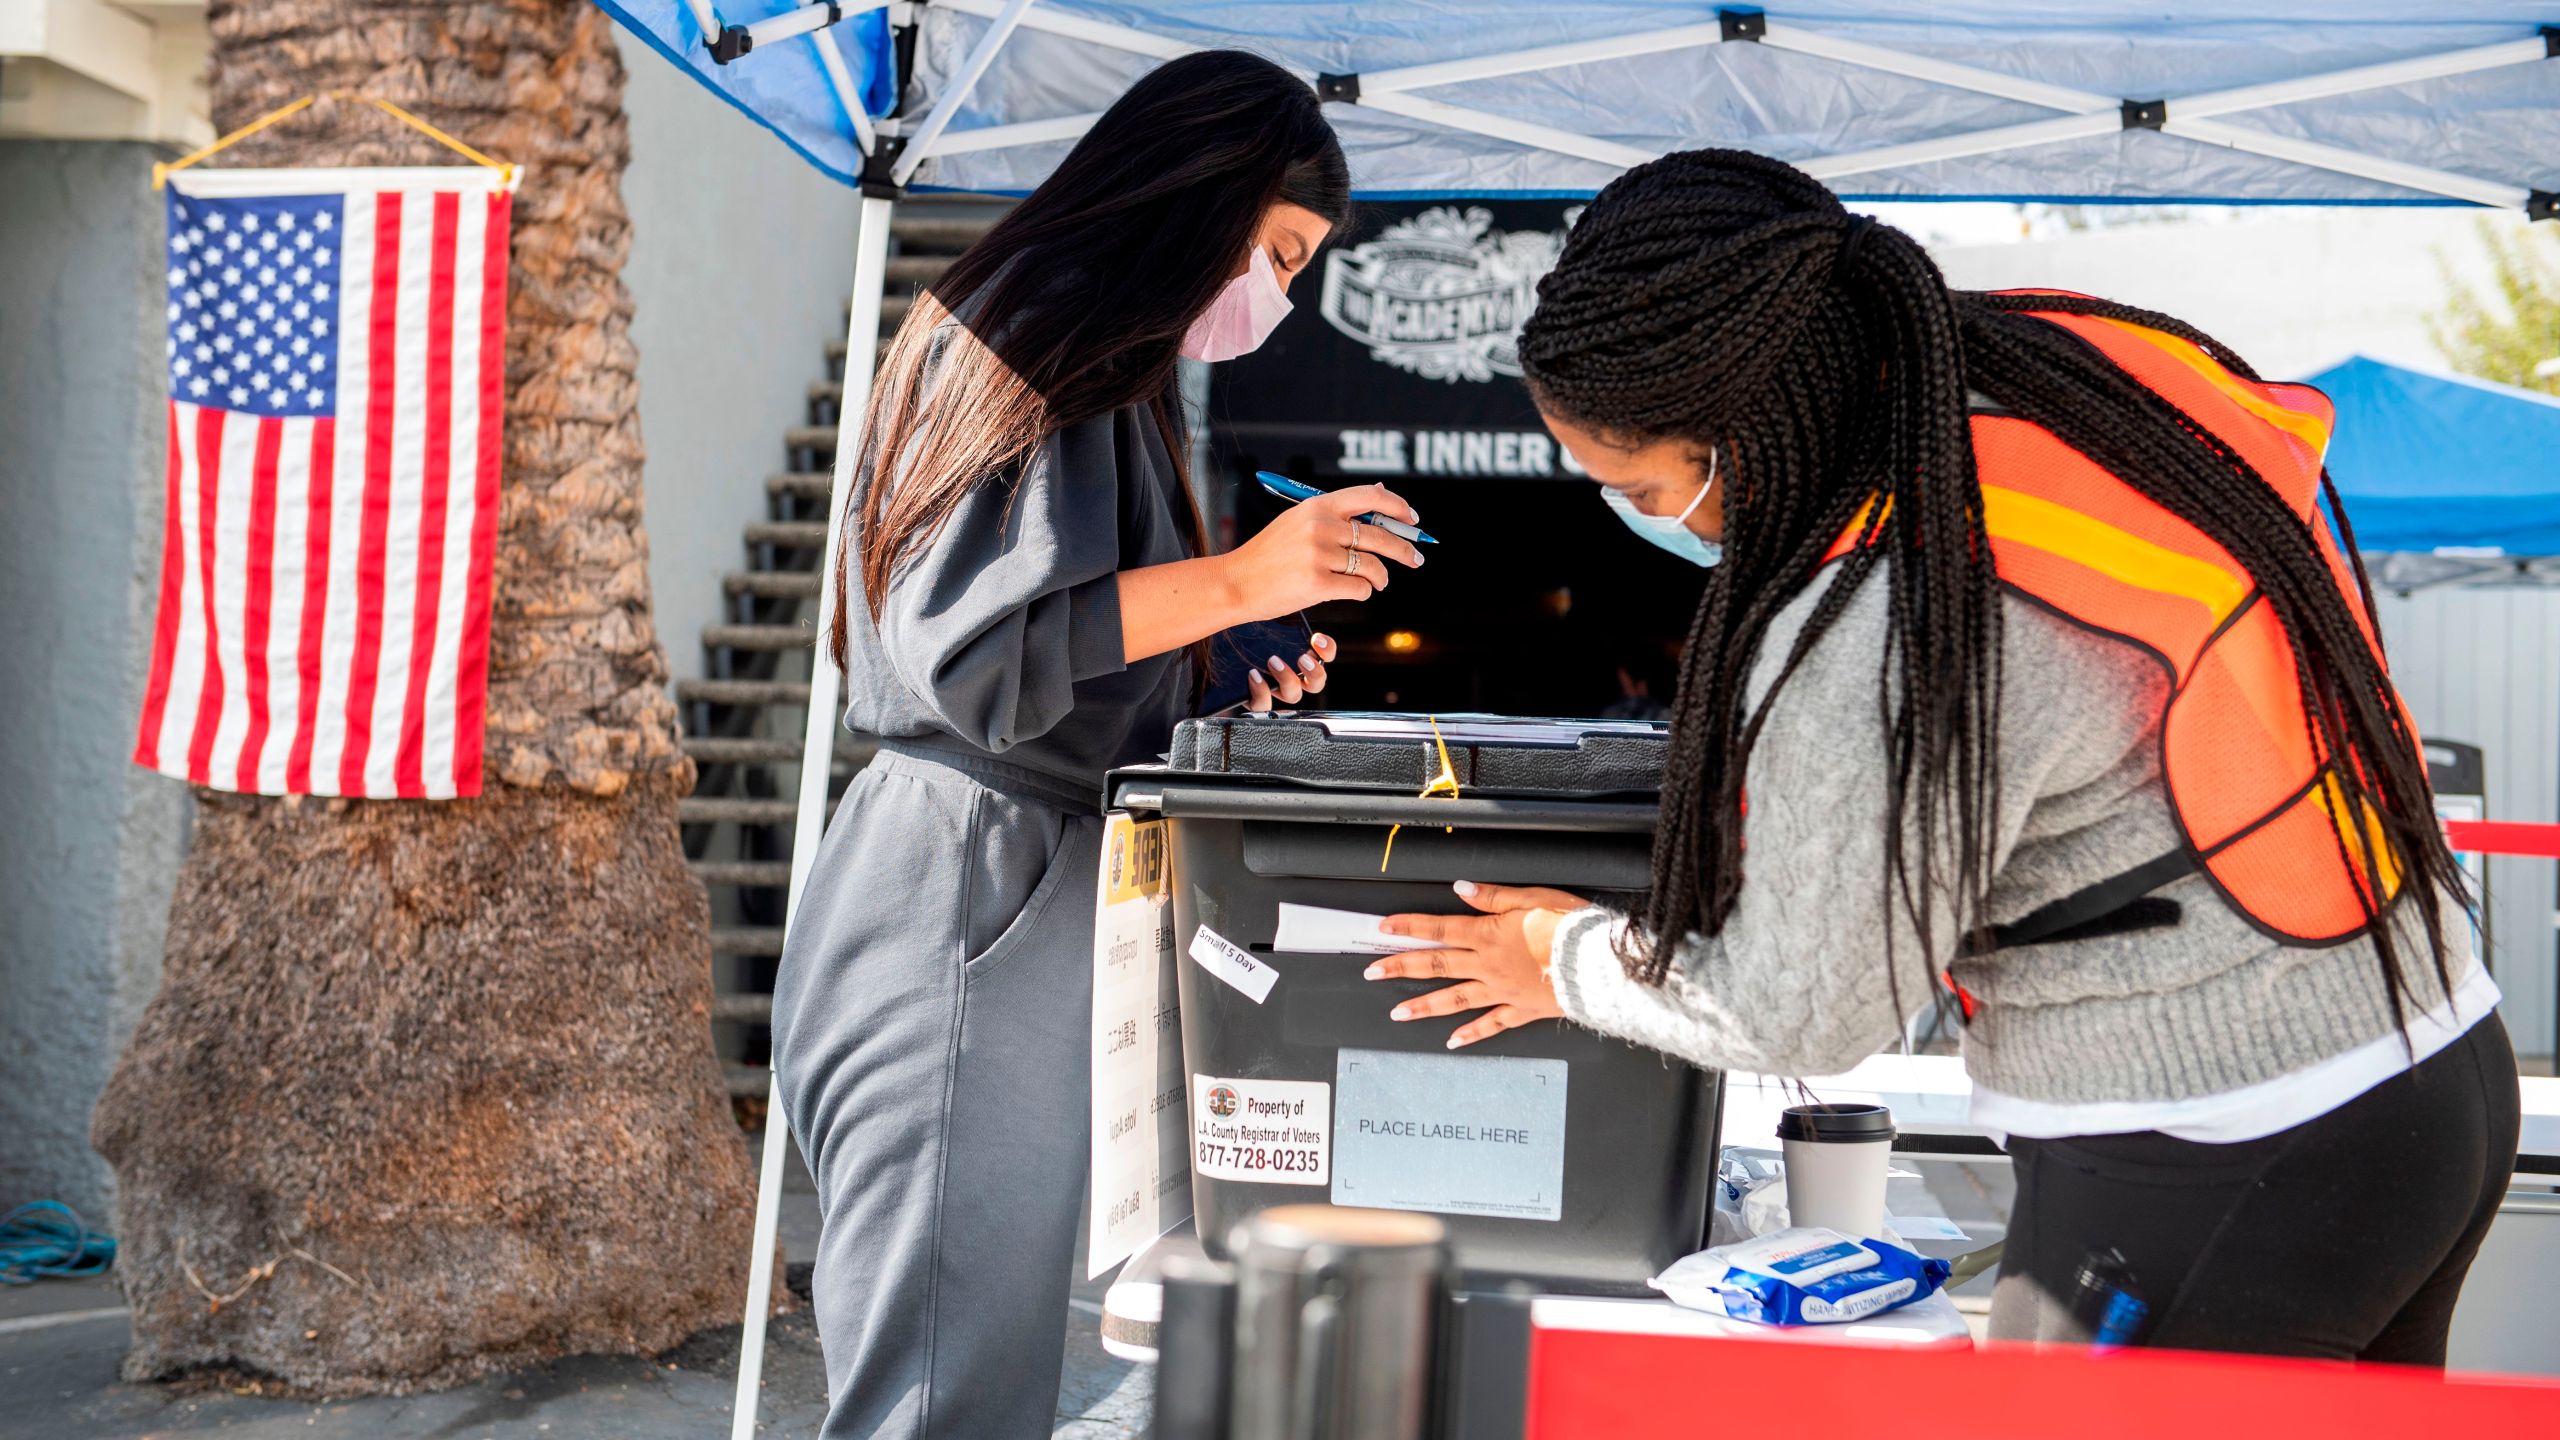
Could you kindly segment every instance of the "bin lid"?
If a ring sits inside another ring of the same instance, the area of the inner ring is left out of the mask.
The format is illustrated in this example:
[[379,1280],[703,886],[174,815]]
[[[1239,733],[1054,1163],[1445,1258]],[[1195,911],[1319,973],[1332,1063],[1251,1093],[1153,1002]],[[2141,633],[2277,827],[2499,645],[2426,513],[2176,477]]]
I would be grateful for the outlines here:
[[1177,728],[1167,767],[1175,773],[1253,776],[1330,788],[1416,793],[1440,775],[1442,745],[1461,793],[1652,796],[1658,789],[1670,729],[1663,722],[1464,714],[1430,716],[1407,713],[1346,711],[1213,717],[1183,721]]
[[1258,719],[1302,720],[1320,727],[1330,737],[1429,741],[1435,735],[1450,745],[1472,744],[1574,749],[1594,735],[1659,740],[1668,736],[1668,724],[1660,721],[1523,717],[1476,713],[1423,716],[1400,712],[1328,711]]

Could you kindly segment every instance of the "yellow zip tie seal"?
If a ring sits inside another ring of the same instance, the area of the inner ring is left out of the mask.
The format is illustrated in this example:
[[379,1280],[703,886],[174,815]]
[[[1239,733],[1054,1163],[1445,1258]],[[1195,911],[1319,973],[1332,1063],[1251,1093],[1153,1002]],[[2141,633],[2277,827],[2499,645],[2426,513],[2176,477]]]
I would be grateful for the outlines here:
[[[1435,717],[1427,717],[1432,732],[1440,766],[1439,772],[1421,791],[1418,798],[1460,798],[1460,788],[1445,741],[1438,730]],[[1387,871],[1396,835],[1402,827],[1400,823],[1391,826],[1380,868],[1382,874]],[[1444,827],[1444,833],[1452,833],[1455,827]]]

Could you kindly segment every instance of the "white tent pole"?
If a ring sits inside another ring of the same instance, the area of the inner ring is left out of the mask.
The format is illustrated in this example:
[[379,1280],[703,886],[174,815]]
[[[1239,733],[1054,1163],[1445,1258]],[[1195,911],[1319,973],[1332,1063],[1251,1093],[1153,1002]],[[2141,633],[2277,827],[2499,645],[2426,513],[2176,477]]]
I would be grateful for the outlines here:
[[[1651,151],[1396,92],[1372,96],[1365,90],[1365,76],[1362,106],[1626,168],[1654,158]],[[921,153],[923,158],[1079,138],[1099,117],[1098,112],[1046,120],[946,131]],[[920,154],[912,145],[906,155],[914,158]]]
[[899,187],[907,184],[928,154],[934,141],[943,132],[1021,21],[1032,0],[1008,0],[1003,10],[997,15],[965,61],[893,167],[892,178]]
[[[2364,155],[2347,150],[2223,123],[2209,117],[2546,59],[2547,43],[2538,37],[2254,86],[2165,99],[2165,134],[2498,207],[2522,209],[2530,194],[2525,188]],[[2119,99],[1910,55],[1772,23],[1761,43],[1906,76],[2073,112],[2070,116],[1796,162],[1811,175],[1825,179],[2097,135],[2122,127]]]
[[[2517,187],[2217,123],[2213,116],[2545,59],[2549,46],[2539,37],[2166,100],[2165,134],[2490,205],[2520,209],[2530,192]],[[1765,21],[1757,43],[2067,112],[2058,118],[1796,161],[1822,180],[2100,135],[2122,128],[2121,99],[1911,54]],[[1624,168],[1656,157],[1639,147],[1407,94],[1413,89],[1724,41],[1721,21],[1364,74],[1360,102],[1375,110]],[[1168,37],[1054,11],[1025,12],[1032,0],[935,0],[943,8],[994,22],[901,156],[893,175],[904,184],[927,157],[1077,138],[1093,123],[1091,114],[983,127],[946,138],[947,126],[1013,29],[1019,26],[1167,60],[1200,48]],[[847,79],[841,87],[858,132],[866,126]],[[708,29],[713,25],[708,0],[686,0]],[[856,0],[866,9],[884,0]]]
[[1837,177],[2054,142],[2117,133],[2123,126],[2112,101],[2106,112],[2072,115],[1901,144],[1792,161],[1799,169],[1825,182]]
[[[1200,47],[1163,36],[1054,11],[1043,10],[1021,16],[1019,24],[1026,28],[1162,59],[1171,59],[1196,52]],[[932,8],[992,19],[1000,17],[1007,7],[1007,0],[935,0]],[[1312,79],[1312,72],[1299,72],[1290,67],[1303,78]]]
[[[809,34],[810,43],[816,51],[829,84],[854,131],[857,147],[866,158],[878,148],[875,130],[840,50],[832,39],[821,30]],[[863,9],[885,8],[887,0],[874,0]]]
[[706,44],[720,36],[724,32],[715,10],[709,0],[686,0],[687,7],[694,19]]
[[[1656,157],[1652,152],[1611,141],[1392,91],[1369,94],[1369,76],[1362,76],[1363,107],[1625,168]],[[1043,10],[1019,20],[1024,27],[1166,60],[1193,52],[1199,47],[1107,23]],[[978,150],[1067,138],[1083,133],[1081,124],[1072,131],[1044,128],[1083,120],[1087,117],[1064,117],[1060,120],[987,128],[967,149]],[[1489,75],[1576,61],[1573,55],[1516,64],[1512,56],[1491,56],[1455,63]],[[942,8],[980,16],[996,11],[995,0],[937,0]],[[904,169],[933,153],[954,153],[923,139],[911,143],[900,164]],[[1721,34],[1718,26],[1693,26],[1651,35]],[[1583,46],[1560,46],[1518,53],[1532,57],[1581,50]],[[1313,74],[1293,65],[1292,72],[1312,82]],[[1451,73],[1439,83],[1467,76]],[[940,116],[945,104],[938,102],[935,113]],[[1452,67],[1413,67],[1422,71]],[[927,135],[937,130],[929,119]],[[1616,41],[1592,42],[1603,47]]]
[[[785,926],[795,920],[826,824],[842,679],[827,647],[848,508],[876,359],[893,201],[866,196],[860,210],[853,281],[818,607],[818,621],[802,753]],[[785,1119],[778,1067],[769,1087],[737,1388],[730,1433],[733,1440],[754,1440],[786,1152],[794,1142]]]
[[826,0],[819,1],[745,26],[752,48],[767,46],[797,36],[822,30],[843,20],[886,7],[891,0],[840,0],[831,6]]
[[2010,99],[2070,113],[2118,112],[2119,99],[2026,79],[1976,67],[1887,49],[1770,21],[1759,43],[1769,47],[1792,51],[1865,68]]
[[2411,83],[2547,59],[2546,41],[2537,37],[2259,85],[2180,97],[2170,101],[2170,119],[2200,119],[2244,110],[2266,108],[2364,90]]
[[1046,120],[987,126],[945,132],[933,142],[928,157],[1014,147],[1080,138],[1100,117],[1099,111]]
[[1360,108],[1403,116],[1627,169],[1659,157],[1658,152],[1547,126],[1402,93],[1366,94],[1365,83]]
[[[2168,98],[2171,117],[2198,119],[2546,59],[2546,42],[2538,37],[2250,86]],[[1774,22],[1767,25],[1761,44],[2072,113],[2115,112],[2121,98],[2053,85],[1975,67],[1900,52]]]
[[1359,77],[1364,104],[1372,94],[1411,90],[1577,64],[1614,60],[1721,43],[1723,28],[1720,22],[1674,27],[1451,61],[1364,72]]
[[2390,160],[2208,119],[2180,120],[2174,101],[2164,131],[2188,139],[2496,207],[2521,211],[2531,198],[2528,188]]
[[[1653,151],[1397,92],[1368,93],[1368,77],[1364,76],[1361,104],[1367,108],[1625,168],[1655,158]],[[902,156],[898,168],[901,182],[929,155],[1069,138],[1082,132],[1049,129],[1084,117],[985,128],[975,143],[946,150],[937,143],[952,111],[984,70],[980,57],[993,58],[989,42],[1000,40],[1006,18],[1029,0],[1009,0],[1000,11],[993,0],[936,0],[941,8],[974,15],[996,14],[997,29],[985,37]],[[1197,47],[1116,25],[1045,11],[1016,17],[1020,26],[1162,59],[1193,53]],[[1510,56],[1489,56],[1458,64],[1479,67],[1486,74],[1509,73]],[[1288,66],[1303,79],[1314,80],[1312,73]],[[1523,55],[1578,49],[1569,45]],[[1721,32],[1711,25],[1686,30]],[[1534,68],[1538,65],[1511,65],[1510,70]]]
[[[1369,95],[1364,75],[1362,106],[1624,168],[1655,158],[1651,152],[1610,141],[1395,92]],[[991,41],[1001,40],[1006,17],[1029,0],[1010,0],[999,12],[993,0],[937,0],[942,8],[975,15],[997,14],[997,29],[985,37],[901,158],[898,173],[902,182],[929,155],[1072,138],[1085,127],[1055,128],[1087,120],[1087,116],[984,128],[974,142],[946,149],[937,143],[950,112],[983,72],[982,57],[992,59]],[[1108,23],[1045,11],[1016,18],[1023,27],[1164,59],[1195,52],[1196,47]],[[1461,63],[1499,67],[1507,58],[1497,56]],[[1313,75],[1290,66],[1301,78],[1313,81]],[[1715,26],[1683,27],[1710,32]]]

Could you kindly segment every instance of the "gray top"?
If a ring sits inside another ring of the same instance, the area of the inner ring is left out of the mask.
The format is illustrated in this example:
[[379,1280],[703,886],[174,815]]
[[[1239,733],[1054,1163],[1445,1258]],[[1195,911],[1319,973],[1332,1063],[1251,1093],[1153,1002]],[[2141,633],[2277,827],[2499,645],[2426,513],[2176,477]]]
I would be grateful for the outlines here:
[[[1055,432],[1033,453],[1016,485],[993,476],[969,493],[939,535],[901,565],[875,626],[856,588],[847,613],[847,728],[884,737],[1000,758],[1098,806],[1103,774],[1115,766],[1152,759],[1168,747],[1172,725],[1191,708],[1190,664],[1180,650],[1126,665],[1116,573],[1188,558],[1190,527],[1173,461],[1148,413],[1133,406]],[[859,516],[875,471],[868,459],[856,477],[851,515]]]
[[[1838,1074],[1892,1042],[1899,1028],[1885,977],[1884,721],[1877,688],[1886,628],[1886,588],[1873,573],[1779,696],[1748,765],[1747,879],[1720,935],[1688,937],[1661,989],[1628,980],[1612,948],[1613,916],[1580,910],[1559,927],[1551,958],[1564,1013],[1589,1026],[1716,1067],[1790,1075]],[[2252,926],[2199,874],[2156,892],[2183,907],[2175,926],[2028,946],[1952,965],[1978,1007],[1963,1039],[1967,1069],[1977,1084],[2022,1099],[2061,1104],[2166,1101],[2221,1094],[2286,1075],[2392,1033],[2394,1023],[2369,941],[2313,949],[2280,945]],[[2181,841],[2160,778],[2159,728],[2168,681],[2156,660],[2011,595],[2006,599],[1992,922],[2001,924],[2177,848]],[[1828,580],[1811,586],[1773,621],[1752,677],[1756,705]],[[2411,907],[2398,908],[2413,1012],[2444,1001]],[[1901,999],[1915,1009],[1932,993],[1915,932],[1898,905],[1891,909]],[[2457,986],[2475,967],[2459,908],[2450,904],[2448,963]],[[1954,953],[1955,920],[1932,916],[1938,954]]]

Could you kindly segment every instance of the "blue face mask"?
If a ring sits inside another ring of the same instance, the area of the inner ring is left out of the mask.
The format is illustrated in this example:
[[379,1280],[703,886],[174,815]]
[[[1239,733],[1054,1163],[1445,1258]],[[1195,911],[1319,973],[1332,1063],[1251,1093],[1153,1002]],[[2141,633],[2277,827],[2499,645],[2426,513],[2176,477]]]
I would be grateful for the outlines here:
[[1620,489],[1602,486],[1603,499],[1633,533],[1674,555],[1702,567],[1713,567],[1721,561],[1721,543],[1704,539],[1688,528],[1686,521],[1700,505],[1715,483],[1719,456],[1711,449],[1709,478],[1696,497],[1678,516],[1655,516],[1640,512]]

